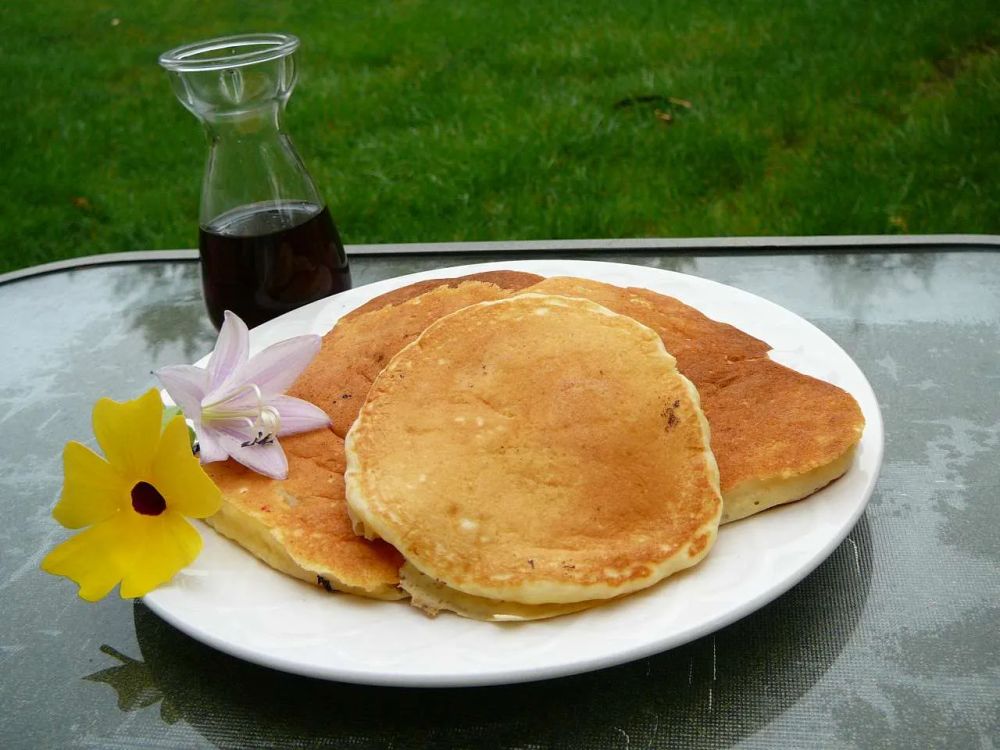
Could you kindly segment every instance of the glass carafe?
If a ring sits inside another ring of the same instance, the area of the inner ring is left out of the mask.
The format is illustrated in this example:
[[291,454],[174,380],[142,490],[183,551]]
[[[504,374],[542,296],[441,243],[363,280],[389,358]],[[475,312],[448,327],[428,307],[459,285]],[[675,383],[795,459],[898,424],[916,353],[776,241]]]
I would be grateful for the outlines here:
[[329,212],[282,123],[283,112],[296,81],[295,53],[300,40],[287,34],[254,34],[219,38],[183,46],[162,54],[159,62],[169,73],[173,90],[184,106],[202,121],[209,143],[200,203],[200,256],[205,300],[213,323],[220,328],[225,310],[234,311],[251,327],[299,306],[351,287],[350,273],[343,245]]

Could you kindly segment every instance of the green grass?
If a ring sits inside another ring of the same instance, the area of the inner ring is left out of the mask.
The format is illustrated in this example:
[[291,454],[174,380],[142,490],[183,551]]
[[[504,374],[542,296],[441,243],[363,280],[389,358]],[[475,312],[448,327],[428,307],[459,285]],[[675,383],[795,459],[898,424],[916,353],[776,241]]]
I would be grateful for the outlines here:
[[[0,122],[0,271],[69,256],[121,250],[192,247],[197,241],[197,204],[205,147],[197,121],[176,102],[155,60],[159,52],[186,41],[247,30],[287,30],[302,37],[300,84],[289,105],[288,126],[349,243],[590,237],[967,232],[1000,233],[1000,16],[991,2],[821,1],[784,4],[755,0],[701,2],[338,2],[255,3],[134,0],[126,4],[33,0],[0,9],[0,73],[5,115]],[[624,99],[655,95],[690,100],[691,108],[657,101],[615,106]]]

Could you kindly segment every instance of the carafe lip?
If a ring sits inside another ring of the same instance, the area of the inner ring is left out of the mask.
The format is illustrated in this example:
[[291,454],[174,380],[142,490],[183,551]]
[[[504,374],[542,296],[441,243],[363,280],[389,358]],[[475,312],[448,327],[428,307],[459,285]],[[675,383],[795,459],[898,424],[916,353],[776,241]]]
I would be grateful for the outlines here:
[[[292,53],[299,47],[300,41],[296,36],[284,33],[256,33],[225,36],[182,45],[163,53],[159,58],[159,64],[168,71],[177,72],[188,72],[221,70],[251,65],[284,57]],[[211,55],[210,53],[229,48],[243,48],[249,46],[250,50],[233,54]]]

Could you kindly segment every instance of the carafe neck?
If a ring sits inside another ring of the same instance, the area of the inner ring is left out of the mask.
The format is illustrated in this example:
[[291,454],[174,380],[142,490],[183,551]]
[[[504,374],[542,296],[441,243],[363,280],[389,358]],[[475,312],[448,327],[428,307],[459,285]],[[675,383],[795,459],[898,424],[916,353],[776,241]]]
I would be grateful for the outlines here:
[[202,118],[209,144],[199,215],[202,226],[208,226],[219,217],[241,207],[265,204],[313,204],[318,212],[324,205],[317,189],[283,125],[281,102],[274,102],[251,109],[212,114]]
[[283,112],[284,104],[279,101],[273,101],[250,108],[222,110],[198,113],[210,143],[214,143],[225,139],[236,141],[242,140],[274,138],[284,134]]

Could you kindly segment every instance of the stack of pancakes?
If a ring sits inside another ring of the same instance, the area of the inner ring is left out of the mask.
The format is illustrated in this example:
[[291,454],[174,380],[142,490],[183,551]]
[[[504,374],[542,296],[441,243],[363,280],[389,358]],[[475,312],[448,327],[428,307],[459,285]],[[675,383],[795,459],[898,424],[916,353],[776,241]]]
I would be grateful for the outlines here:
[[282,440],[289,462],[289,479],[275,482],[229,461],[205,466],[225,496],[223,509],[208,522],[274,568],[326,588],[382,599],[404,598],[432,613],[442,608],[480,619],[533,619],[572,612],[651,585],[703,559],[715,541],[717,526],[810,494],[847,471],[864,424],[857,402],[840,388],[781,366],[768,358],[769,345],[661,294],[573,278],[548,278],[511,271],[418,283],[372,300],[342,318],[324,339],[322,350],[290,392],[327,410],[332,427]]

